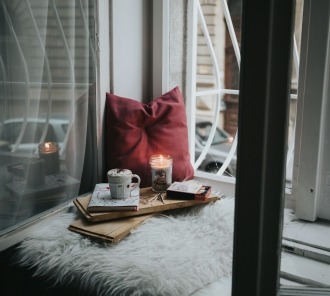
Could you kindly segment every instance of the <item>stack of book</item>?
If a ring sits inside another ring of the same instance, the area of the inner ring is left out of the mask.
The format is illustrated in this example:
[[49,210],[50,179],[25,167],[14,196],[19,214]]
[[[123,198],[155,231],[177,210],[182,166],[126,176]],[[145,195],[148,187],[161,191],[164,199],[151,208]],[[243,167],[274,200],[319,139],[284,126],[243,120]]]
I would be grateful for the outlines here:
[[204,186],[198,185],[194,182],[175,182],[168,189],[167,193],[161,196],[152,191],[151,187],[141,189],[136,186],[131,193],[131,197],[124,199],[111,199],[108,183],[97,184],[93,193],[75,199],[74,203],[83,216],[80,220],[76,221],[69,226],[69,230],[83,234],[112,242],[116,242],[128,234],[147,219],[154,216],[159,213],[168,210],[203,205],[221,199],[212,194],[209,186]]

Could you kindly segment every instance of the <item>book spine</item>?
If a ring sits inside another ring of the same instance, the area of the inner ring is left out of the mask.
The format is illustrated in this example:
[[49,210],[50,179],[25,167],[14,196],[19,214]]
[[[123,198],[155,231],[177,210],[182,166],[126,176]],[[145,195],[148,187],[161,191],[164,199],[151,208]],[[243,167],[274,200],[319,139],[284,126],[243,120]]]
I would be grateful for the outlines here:
[[194,200],[195,196],[195,194],[189,193],[180,192],[176,191],[170,191],[168,189],[166,194],[169,198],[170,197],[182,200]]
[[113,212],[134,211],[138,211],[138,206],[132,207],[102,207],[97,206],[93,207],[88,207],[87,210],[88,212],[93,213],[109,212]]
[[211,193],[211,186],[203,186],[195,196],[194,200],[204,201],[208,198]]

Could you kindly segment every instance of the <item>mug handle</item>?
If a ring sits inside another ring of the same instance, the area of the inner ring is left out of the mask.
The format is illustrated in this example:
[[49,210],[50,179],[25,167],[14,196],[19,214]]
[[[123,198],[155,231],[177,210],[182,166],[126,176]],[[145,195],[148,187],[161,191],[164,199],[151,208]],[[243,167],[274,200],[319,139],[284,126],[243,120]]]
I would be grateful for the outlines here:
[[[139,187],[141,181],[139,176],[135,174],[133,174],[132,176],[132,180],[135,176],[136,180],[137,178],[138,180],[137,186]],[[132,188],[131,186],[130,191],[131,191],[137,187],[135,186]]]

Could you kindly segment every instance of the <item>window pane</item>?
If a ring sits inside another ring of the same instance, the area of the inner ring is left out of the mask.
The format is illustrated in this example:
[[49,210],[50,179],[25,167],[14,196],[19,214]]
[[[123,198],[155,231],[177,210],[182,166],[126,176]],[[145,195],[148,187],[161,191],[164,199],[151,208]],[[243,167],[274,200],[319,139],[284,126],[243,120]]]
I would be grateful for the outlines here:
[[[212,123],[208,122],[198,122],[196,125],[196,135],[197,139],[199,139],[204,146],[205,144],[205,143],[209,137],[212,125]],[[228,134],[221,130],[217,128],[215,132],[215,134],[212,141],[212,145],[214,145],[229,141],[230,137]]]
[[[236,157],[234,139],[237,129],[238,101],[239,79],[239,67],[237,58],[226,20],[222,1],[207,1],[199,0],[202,13],[198,16],[197,31],[196,86],[196,139],[195,156],[197,161],[206,144],[210,134],[212,138],[210,148],[203,160],[198,167],[198,171],[217,173],[220,168],[224,163],[229,153],[231,154],[229,164],[225,172],[235,177],[236,165]],[[228,8],[230,13],[229,18],[232,25],[235,38],[234,43],[238,41],[238,47],[240,40],[241,9],[242,1],[228,1]],[[218,115],[214,137],[211,132],[212,124]],[[204,130],[201,130],[201,121],[205,125]],[[217,107],[220,111],[217,115]],[[207,136],[201,134],[203,131]]]
[[[218,99],[214,92],[221,89],[219,120],[216,122],[217,128],[223,130],[235,138],[237,129],[239,94],[239,77],[241,25],[242,9],[242,0],[226,1],[228,6],[229,15],[226,14],[223,5],[225,1],[216,0],[212,1],[199,0],[203,16],[203,20],[198,17],[197,34],[196,80],[196,118],[201,116],[206,120],[213,122],[215,117],[215,103]],[[293,59],[290,108],[290,118],[288,128],[288,139],[289,143],[288,148],[287,175],[287,187],[291,188],[293,165],[293,159],[294,131],[296,117],[296,113],[298,66],[294,61],[299,59]],[[301,24],[302,1],[297,1],[297,17],[295,21],[295,39],[297,47],[297,52],[299,56]],[[202,27],[205,20],[206,28]],[[233,157],[236,153],[230,153]]]
[[69,0],[40,1],[1,0],[0,5],[0,233],[4,233],[9,229],[30,218],[78,195],[83,171],[88,119],[88,102],[95,98],[93,85],[95,80],[94,19],[94,1],[88,0],[77,1]]

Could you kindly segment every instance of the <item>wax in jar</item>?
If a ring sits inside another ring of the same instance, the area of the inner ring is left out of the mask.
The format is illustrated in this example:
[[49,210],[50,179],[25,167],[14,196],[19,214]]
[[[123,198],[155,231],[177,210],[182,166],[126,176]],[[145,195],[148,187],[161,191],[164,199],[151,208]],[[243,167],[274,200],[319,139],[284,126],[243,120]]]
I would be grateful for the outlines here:
[[152,189],[153,191],[158,192],[165,192],[167,188],[171,185],[172,181],[172,167],[173,161],[172,156],[159,154],[160,155],[154,155],[149,158],[149,162],[151,167]]

